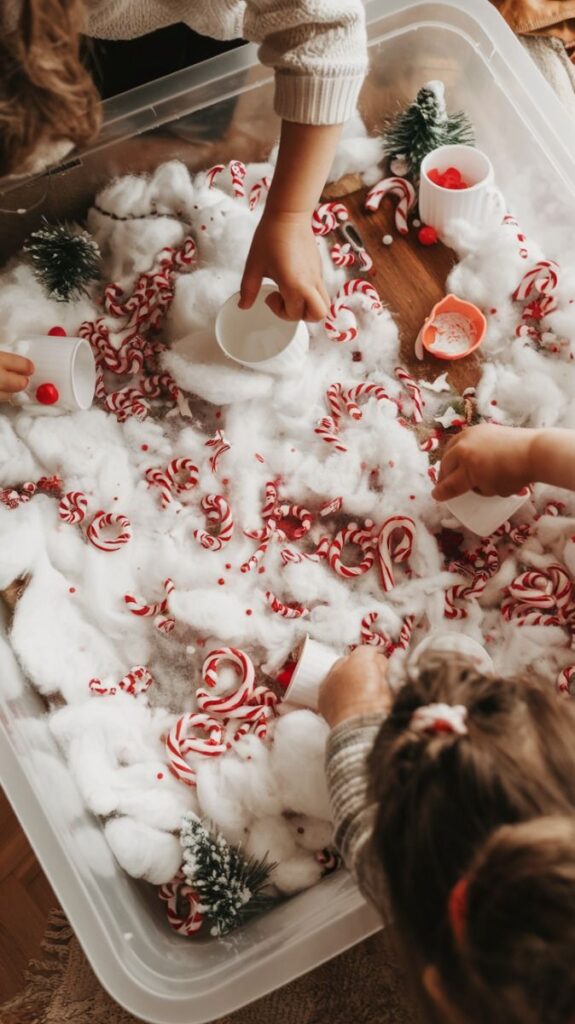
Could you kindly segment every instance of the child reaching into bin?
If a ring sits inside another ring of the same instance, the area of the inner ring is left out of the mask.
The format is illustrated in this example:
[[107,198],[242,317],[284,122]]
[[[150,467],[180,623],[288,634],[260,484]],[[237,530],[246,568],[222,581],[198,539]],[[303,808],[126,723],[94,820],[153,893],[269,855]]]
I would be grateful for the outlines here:
[[400,951],[430,1019],[459,1024],[575,1024],[575,974],[572,967],[575,944],[575,708],[534,677],[512,680],[485,677],[464,659],[428,657],[394,699],[386,679],[386,659],[373,648],[360,648],[336,665],[322,686],[319,709],[332,728],[327,747],[327,772],[337,845],[365,894],[394,925]]

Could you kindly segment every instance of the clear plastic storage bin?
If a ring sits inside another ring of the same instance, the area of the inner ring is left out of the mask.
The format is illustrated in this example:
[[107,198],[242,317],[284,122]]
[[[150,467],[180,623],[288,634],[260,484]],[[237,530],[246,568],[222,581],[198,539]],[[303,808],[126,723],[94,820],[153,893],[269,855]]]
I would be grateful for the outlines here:
[[[0,625],[0,780],[99,979],[114,998],[136,1016],[160,1024],[197,1024],[219,1018],[297,977],[375,931],[380,923],[345,873],[339,872],[223,940],[186,940],[171,932],[154,888],[130,880],[115,863],[96,820],[85,811],[71,778],[47,727],[44,703],[24,679],[12,655],[4,623]],[[372,70],[362,93],[362,110],[369,128],[375,130],[385,114],[411,99],[422,83],[434,77],[444,80],[449,107],[466,109],[475,123],[478,145],[490,154],[499,183],[522,225],[544,243],[548,226],[552,224],[555,251],[559,240],[570,251],[575,199],[575,132],[567,130],[565,112],[518,42],[486,0],[465,0],[417,3],[410,0],[372,0],[367,5]],[[258,64],[255,47],[247,46],[108,101],[105,124],[96,145],[53,172],[0,191],[0,256],[7,258],[46,214],[49,219],[82,216],[96,191],[114,175],[154,168],[162,161],[179,156],[194,170],[226,159],[260,160],[275,140],[279,123],[272,110],[273,75]],[[218,138],[202,142],[206,121],[220,128]]]

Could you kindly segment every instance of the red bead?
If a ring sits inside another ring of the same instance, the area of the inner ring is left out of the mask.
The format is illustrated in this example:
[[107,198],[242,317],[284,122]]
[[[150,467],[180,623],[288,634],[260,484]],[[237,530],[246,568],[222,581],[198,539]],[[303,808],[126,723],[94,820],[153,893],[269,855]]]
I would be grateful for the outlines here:
[[73,594],[76,592],[76,588],[74,587],[70,587],[69,589],[69,593],[72,594]]
[[217,581],[219,585],[225,585],[225,580],[222,578],[221,578]]
[[49,382],[47,382],[40,385],[37,389],[35,395],[36,401],[41,404],[51,405],[57,402],[60,396],[58,390],[54,384]]
[[421,244],[425,246],[430,246],[436,244],[438,241],[438,236],[437,232],[432,226],[425,225],[420,228],[418,235],[418,239]]
[[216,411],[215,416],[216,419],[220,419],[221,417],[221,411],[217,410],[219,411]]
[[149,446],[146,444],[142,444],[141,446],[141,450],[145,452],[146,451],[148,451]]
[[253,613],[252,609],[247,609],[245,613],[247,616],[251,616]]
[[231,563],[226,563],[225,566],[226,570],[231,570],[232,567]]
[[227,478],[223,478],[222,481],[222,485],[224,486],[228,486],[229,484],[229,479]]
[[158,772],[156,777],[157,777],[158,780],[162,780],[164,777],[163,773],[162,772]]
[[262,566],[258,568],[258,573],[261,574],[265,573],[265,571],[266,571],[264,566]]
[[53,326],[48,332],[48,336],[66,336],[66,332],[64,328],[60,326]]

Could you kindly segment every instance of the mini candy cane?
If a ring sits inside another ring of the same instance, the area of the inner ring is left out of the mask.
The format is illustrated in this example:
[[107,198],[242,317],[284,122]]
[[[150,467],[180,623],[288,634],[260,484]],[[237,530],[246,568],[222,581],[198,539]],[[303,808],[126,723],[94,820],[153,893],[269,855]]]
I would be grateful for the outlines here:
[[420,442],[419,447],[421,451],[428,452],[433,452],[437,450],[439,446],[439,437],[437,433],[433,433],[426,438]]
[[[527,259],[529,255],[526,245],[526,236],[518,230],[516,236],[517,240],[520,244],[519,251],[520,258]],[[503,219],[502,223],[507,226],[518,229],[519,227],[518,223],[514,216],[508,213]]]
[[289,532],[294,539],[299,539],[310,531],[313,521],[313,515],[309,510],[302,506],[295,504],[284,503],[275,507],[273,511],[273,517],[277,524],[277,528],[278,536],[285,536],[285,529],[282,529],[282,520],[291,519],[296,520],[300,525]]
[[263,191],[269,191],[271,180],[268,176],[264,176],[256,182],[250,189],[248,205],[250,210],[253,210],[259,201]]
[[575,696],[575,665],[567,665],[559,674],[556,683],[556,688],[559,693],[563,695],[572,697]]
[[313,431],[327,443],[332,446],[335,451],[342,452],[347,452],[348,448],[343,442],[337,432],[338,428],[336,422],[331,417],[326,417],[319,421]]
[[[226,752],[227,746],[223,739],[223,725],[203,712],[187,713],[180,717],[170,731],[166,740],[166,750],[169,769],[174,776],[187,785],[196,786],[196,770],[185,759],[185,754],[194,753],[209,757],[218,756]],[[194,734],[194,730],[198,730],[207,734],[206,738],[202,739]]]
[[[407,516],[396,515],[387,519],[383,524],[377,539],[378,562],[382,587],[386,592],[394,588],[395,582],[393,567],[393,563],[402,563],[411,557],[416,528],[413,519]],[[397,536],[401,531],[401,537]]]
[[314,211],[312,215],[312,230],[315,235],[326,235],[337,228],[338,223],[348,220],[349,216],[349,212],[347,208],[343,203],[335,202],[328,202],[319,205]]
[[116,686],[109,687],[103,684],[101,680],[97,678],[90,679],[88,686],[90,690],[94,695],[103,696],[112,696],[116,694],[118,689],[131,695],[136,696],[146,692],[154,681],[151,672],[144,666],[134,666],[119,682]]
[[202,508],[206,514],[208,521],[211,525],[219,525],[219,532],[216,537],[201,529],[194,530],[194,536],[205,549],[216,551],[221,550],[223,546],[232,539],[234,528],[234,522],[229,502],[221,495],[209,494],[202,499]]
[[423,419],[423,401],[420,387],[412,376],[403,367],[396,367],[395,374],[397,378],[405,388],[413,402],[413,409],[412,418],[414,424],[421,423]]
[[347,328],[338,327],[336,321],[340,312],[344,310],[351,314],[355,318],[345,300],[350,296],[360,294],[371,300],[371,309],[379,313],[382,309],[382,303],[376,290],[370,282],[360,278],[354,278],[345,282],[340,289],[331,303],[329,311],[324,323],[324,327],[329,337],[335,342],[342,343],[353,340],[357,337],[358,331],[356,322]]
[[331,543],[330,537],[322,537],[317,546],[315,551],[310,553],[297,551],[291,548],[285,548],[281,550],[280,556],[284,566],[290,563],[299,564],[306,560],[312,561],[317,563],[327,557]]
[[269,519],[261,537],[261,543],[251,557],[240,566],[240,571],[245,574],[258,566],[264,557],[272,540],[277,534],[275,520]]
[[225,170],[225,164],[217,164],[212,167],[206,171],[206,178],[208,182],[209,187],[211,188],[214,186],[214,182],[217,176]]
[[379,620],[379,612],[373,611],[366,614],[361,621],[360,635],[362,644],[367,645],[388,648],[390,643],[388,635],[378,630],[373,629],[374,624]]
[[[345,578],[353,578],[364,574],[372,567],[375,558],[373,537],[364,529],[360,529],[357,524],[352,523],[337,533],[330,546],[328,556],[328,560],[331,567],[337,574]],[[358,566],[347,566],[342,561],[342,552],[346,544],[356,544],[362,549],[364,557]]]
[[173,501],[174,493],[181,493],[196,487],[198,480],[198,468],[189,458],[178,458],[170,461],[165,470],[159,467],[148,468],[145,472],[145,478],[150,485],[160,488],[161,507],[165,508]]
[[188,884],[181,869],[176,876],[168,883],[163,884],[159,889],[159,898],[167,904],[166,911],[168,921],[171,927],[178,933],[188,937],[195,934],[201,929],[203,922],[203,915],[200,909],[201,903],[195,890]]
[[234,195],[237,198],[243,198],[245,195],[244,181],[247,173],[245,164],[242,161],[234,160],[230,162],[229,168]]
[[415,190],[407,179],[398,177],[389,177],[382,180],[370,189],[366,197],[365,208],[369,211],[374,211],[378,209],[382,200],[385,195],[393,195],[399,199],[395,212],[395,224],[400,234],[404,235],[408,234],[408,216],[409,212],[415,204],[416,198]]
[[198,706],[205,712],[228,716],[250,702],[255,690],[255,672],[253,664],[248,655],[236,648],[223,648],[213,651],[206,659],[202,667],[202,677],[206,686],[213,687],[217,684],[218,670],[222,663],[232,664],[240,675],[240,686],[227,696],[215,696],[210,694],[208,690],[198,689],[197,694]]
[[356,262],[356,254],[349,243],[342,244],[340,243],[335,243],[329,250],[332,261],[336,267],[352,267]]
[[341,392],[341,399],[349,415],[355,420],[359,420],[364,416],[357,403],[361,397],[374,398],[379,401],[385,400],[397,405],[397,402],[391,398],[382,386],[368,382],[363,382]]
[[330,515],[334,515],[341,511],[343,504],[343,497],[339,496],[324,502],[319,508],[319,517],[326,517]]
[[530,270],[525,273],[513,295],[514,301],[523,301],[530,297],[533,291],[541,295],[546,295],[555,290],[558,283],[558,276],[559,266],[555,261],[543,260],[535,264]]
[[75,525],[83,521],[88,505],[88,500],[82,491],[70,491],[63,495],[58,506],[58,514],[60,519],[64,522],[73,525]]
[[303,606],[286,604],[278,598],[270,591],[266,591],[265,596],[266,602],[274,613],[286,618],[297,619],[309,614],[309,609]]
[[[130,520],[126,516],[119,514],[107,513],[98,511],[87,528],[87,538],[99,550],[107,552],[115,552],[132,539]],[[103,531],[115,526],[119,531],[115,537],[107,539],[102,536]]]
[[173,617],[162,613],[156,616],[154,620],[154,626],[158,631],[164,635],[169,635],[175,628],[176,622]]
[[522,312],[522,320],[528,320],[533,319],[539,321],[549,314],[553,312],[557,309],[557,302],[555,296],[551,294],[542,296],[533,300],[525,306]]
[[124,595],[124,601],[133,615],[141,617],[151,617],[163,613],[167,610],[168,597],[174,592],[175,588],[172,578],[166,578],[163,582],[163,586],[166,596],[161,601],[153,603],[148,603],[130,594]]
[[205,442],[205,446],[208,447],[214,448],[214,452],[209,459],[210,468],[214,474],[217,470],[218,464],[221,458],[231,447],[230,443],[226,440],[222,431],[218,429],[215,434],[214,437]]

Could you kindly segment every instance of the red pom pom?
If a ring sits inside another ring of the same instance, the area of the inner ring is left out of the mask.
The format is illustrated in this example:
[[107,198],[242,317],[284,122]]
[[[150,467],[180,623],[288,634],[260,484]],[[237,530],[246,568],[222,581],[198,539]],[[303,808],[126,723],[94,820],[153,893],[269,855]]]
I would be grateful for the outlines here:
[[443,175],[439,171],[437,168],[431,168],[427,173],[428,178],[434,183],[441,186],[442,184]]
[[57,388],[52,382],[47,382],[41,384],[37,389],[35,395],[36,401],[41,404],[50,405],[56,403],[59,399],[59,393]]
[[425,246],[430,246],[436,244],[438,241],[438,235],[435,229],[431,226],[423,225],[418,232],[418,239],[421,244]]
[[48,336],[66,336],[66,332],[64,328],[60,326],[53,326],[48,332]]
[[276,681],[286,690],[290,683],[296,668],[296,662],[287,662],[276,676]]

